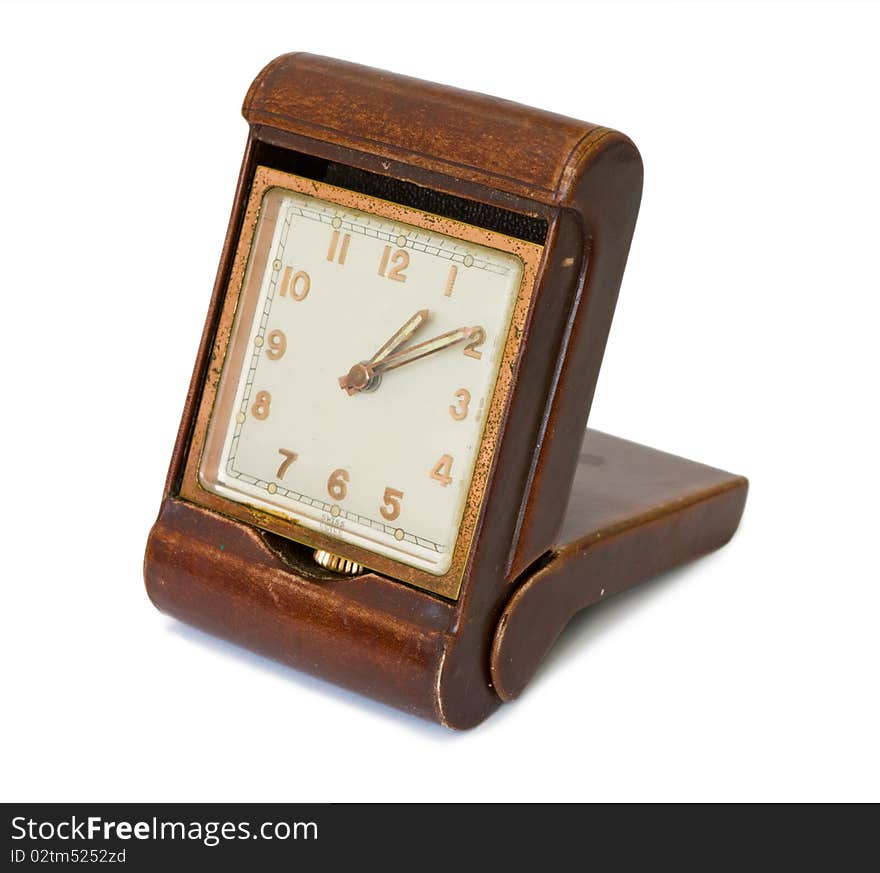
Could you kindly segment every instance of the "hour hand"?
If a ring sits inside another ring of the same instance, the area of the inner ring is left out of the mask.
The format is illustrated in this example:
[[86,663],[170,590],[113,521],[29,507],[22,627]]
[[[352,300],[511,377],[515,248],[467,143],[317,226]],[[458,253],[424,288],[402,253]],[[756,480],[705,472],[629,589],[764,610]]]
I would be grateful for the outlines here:
[[429,316],[429,309],[423,309],[418,311],[405,322],[380,348],[369,360],[360,362],[353,366],[348,373],[339,378],[340,387],[350,395],[363,390],[369,390],[369,384],[373,379],[375,367],[389,357],[414,335],[419,328],[426,322]]
[[405,322],[379,350],[369,359],[368,364],[374,366],[395,352],[400,346],[411,338],[415,333],[429,318],[429,309],[423,309],[418,311]]

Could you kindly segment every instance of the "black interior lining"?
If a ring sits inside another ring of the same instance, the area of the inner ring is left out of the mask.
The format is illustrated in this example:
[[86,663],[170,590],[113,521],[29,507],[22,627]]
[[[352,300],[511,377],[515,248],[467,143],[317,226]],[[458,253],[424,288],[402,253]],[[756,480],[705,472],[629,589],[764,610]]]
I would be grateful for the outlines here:
[[455,220],[530,242],[542,244],[546,241],[548,226],[546,220],[471,200],[338,163],[260,143],[257,155],[257,163],[287,172]]

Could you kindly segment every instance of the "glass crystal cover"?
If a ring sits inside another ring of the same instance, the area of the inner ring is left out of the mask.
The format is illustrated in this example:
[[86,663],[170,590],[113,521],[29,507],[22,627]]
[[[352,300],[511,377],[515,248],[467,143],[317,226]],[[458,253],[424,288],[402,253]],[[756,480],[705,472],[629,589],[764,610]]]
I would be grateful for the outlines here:
[[[503,250],[447,233],[451,223],[424,214],[417,225],[398,219],[391,203],[374,213],[316,195],[318,184],[299,180],[296,188],[269,184],[262,195],[198,471],[200,487],[226,499],[287,520],[297,526],[438,576],[449,570],[524,275],[524,260],[517,251]],[[524,242],[518,248],[540,249]]]

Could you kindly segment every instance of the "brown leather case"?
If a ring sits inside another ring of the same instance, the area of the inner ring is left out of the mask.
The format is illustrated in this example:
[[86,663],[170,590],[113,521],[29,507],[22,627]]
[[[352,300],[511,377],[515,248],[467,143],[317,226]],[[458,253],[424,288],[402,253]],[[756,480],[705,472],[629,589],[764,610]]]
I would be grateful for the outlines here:
[[[733,534],[745,501],[745,479],[589,431],[583,454],[580,448],[642,193],[642,162],[630,139],[615,131],[494,98],[307,54],[278,57],[261,72],[247,94],[243,110],[250,132],[225,245],[157,522],[150,535],[145,560],[146,589],[159,609],[235,642],[413,713],[459,728],[476,725],[502,701],[518,694],[568,619],[579,608],[722,544]],[[350,579],[320,571],[304,549],[178,498],[178,487],[251,180],[260,164],[318,177],[331,172],[360,174],[388,196],[413,197],[430,212],[464,203],[476,216],[501,211],[546,228],[545,247],[517,372],[460,596],[452,602],[372,573]]]

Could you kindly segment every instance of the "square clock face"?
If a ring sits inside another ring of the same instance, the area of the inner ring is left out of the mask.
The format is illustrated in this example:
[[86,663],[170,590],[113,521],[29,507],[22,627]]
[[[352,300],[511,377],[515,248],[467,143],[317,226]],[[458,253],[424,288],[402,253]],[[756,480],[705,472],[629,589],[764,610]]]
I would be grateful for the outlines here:
[[477,523],[512,380],[542,247],[526,241],[260,166],[255,175],[181,488],[182,497],[310,546],[325,549],[387,575],[449,597],[456,597]]

